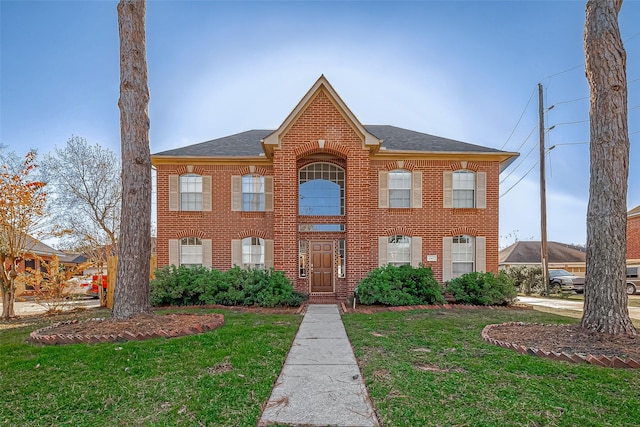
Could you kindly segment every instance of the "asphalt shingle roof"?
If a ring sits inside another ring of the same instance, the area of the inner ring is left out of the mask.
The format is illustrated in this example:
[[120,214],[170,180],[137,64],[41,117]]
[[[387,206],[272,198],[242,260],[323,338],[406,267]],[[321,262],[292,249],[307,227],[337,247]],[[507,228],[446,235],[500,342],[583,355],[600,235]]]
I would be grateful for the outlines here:
[[[499,264],[516,264],[541,263],[541,241],[519,241],[499,252]],[[578,249],[574,246],[555,242],[547,242],[548,263],[577,263],[586,261],[586,253]]]
[[[414,131],[387,125],[366,125],[365,128],[372,134],[383,141],[382,146],[388,150],[424,152],[467,152],[500,153],[500,150],[467,143]],[[154,156],[217,157],[250,156],[259,156],[263,151],[260,141],[275,131],[273,130],[251,130],[245,132],[175,149],[165,151],[154,154]]]

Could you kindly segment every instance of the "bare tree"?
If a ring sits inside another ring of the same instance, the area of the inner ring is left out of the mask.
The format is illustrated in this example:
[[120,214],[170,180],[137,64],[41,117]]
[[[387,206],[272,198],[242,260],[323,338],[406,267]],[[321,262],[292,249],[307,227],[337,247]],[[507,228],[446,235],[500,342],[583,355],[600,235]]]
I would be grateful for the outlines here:
[[121,80],[119,106],[121,114],[122,188],[121,234],[119,248],[119,257],[112,315],[116,319],[125,319],[141,313],[150,312],[149,291],[151,212],[151,168],[149,142],[149,128],[148,109],[149,95],[147,77],[145,28],[145,0],[121,0],[117,6],[120,40],[120,74]]
[[618,23],[618,14],[622,5],[622,0],[589,0],[586,6],[585,39],[586,74],[590,87],[590,193],[587,217],[587,272],[585,284],[585,304],[581,325],[585,328],[612,334],[637,334],[628,314],[625,286],[626,240],[626,196],[628,184],[629,154],[630,145],[628,132],[627,107],[626,55],[620,35]]
[[104,246],[116,252],[120,225],[121,197],[120,161],[112,151],[99,145],[89,145],[85,139],[77,136],[72,136],[66,143],[65,148],[57,148],[43,159],[43,168],[50,195],[49,202],[53,222],[63,229],[70,232],[64,236],[64,243],[66,247],[105,254]]

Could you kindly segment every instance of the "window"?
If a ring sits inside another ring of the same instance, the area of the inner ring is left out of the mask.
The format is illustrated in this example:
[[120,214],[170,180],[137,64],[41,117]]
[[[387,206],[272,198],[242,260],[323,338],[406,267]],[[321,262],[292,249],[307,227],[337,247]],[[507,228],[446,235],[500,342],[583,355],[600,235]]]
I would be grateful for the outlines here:
[[346,240],[342,239],[338,241],[338,247],[337,270],[337,276],[340,278],[346,278],[345,271],[345,257],[346,253],[345,248],[345,241]]
[[303,278],[307,277],[307,263],[308,245],[308,241],[300,240],[299,243],[299,278]]
[[411,208],[411,172],[404,170],[394,170],[389,173],[389,208]]
[[198,238],[192,237],[189,237],[180,239],[180,265],[188,266],[189,267],[202,266],[203,255],[203,251],[202,240]]
[[387,254],[387,259],[388,263],[396,266],[405,265],[411,265],[411,238],[407,236],[396,235],[388,237]]
[[202,176],[194,174],[186,174],[180,176],[180,210],[185,211],[202,211]]
[[461,170],[453,172],[453,208],[475,208],[475,175],[472,171]]
[[474,271],[474,261],[475,257],[474,252],[474,238],[469,236],[454,236],[452,242],[452,277],[455,278],[467,273],[470,273]]
[[264,239],[253,237],[249,237],[242,239],[242,268],[265,269],[265,244]]
[[344,215],[345,210],[344,206],[345,194],[345,174],[343,169],[335,165],[328,163],[314,163],[300,169],[299,174],[299,215],[330,216],[335,216]]
[[250,174],[242,176],[242,211],[265,211],[265,196],[264,177],[259,175],[253,175]]

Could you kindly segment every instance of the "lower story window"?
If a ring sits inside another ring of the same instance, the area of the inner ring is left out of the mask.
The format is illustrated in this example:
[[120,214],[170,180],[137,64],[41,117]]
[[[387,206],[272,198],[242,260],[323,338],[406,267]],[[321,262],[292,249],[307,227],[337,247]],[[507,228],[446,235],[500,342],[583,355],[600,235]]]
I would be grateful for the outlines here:
[[337,266],[337,276],[340,278],[345,278],[345,257],[346,253],[345,250],[345,240],[339,240],[338,243]]
[[191,267],[198,266],[202,266],[202,255],[203,257],[202,243],[201,239],[193,237],[188,237],[180,239],[180,264],[186,266]]
[[307,277],[307,267],[308,245],[308,241],[300,240],[299,243],[299,278],[303,278]]
[[411,238],[407,236],[397,235],[388,237],[387,256],[388,263],[396,266],[405,265],[411,265]]
[[265,250],[264,239],[255,237],[248,237],[242,240],[242,268],[265,269]]
[[453,237],[452,246],[452,274],[453,278],[458,277],[464,274],[474,272],[474,266],[475,253],[474,246],[474,237],[462,235]]

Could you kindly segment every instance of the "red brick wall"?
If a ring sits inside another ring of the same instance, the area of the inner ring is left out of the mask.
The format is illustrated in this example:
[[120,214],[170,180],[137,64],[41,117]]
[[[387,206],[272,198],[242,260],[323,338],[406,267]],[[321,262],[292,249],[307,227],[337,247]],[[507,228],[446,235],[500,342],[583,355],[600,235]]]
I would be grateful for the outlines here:
[[640,214],[632,217],[628,218],[627,223],[627,259],[640,259]]
[[[422,261],[432,267],[438,281],[442,276],[442,237],[463,234],[486,237],[486,271],[498,272],[498,186],[499,164],[495,162],[469,162],[465,168],[487,173],[487,209],[443,209],[443,171],[461,169],[460,161],[405,159],[404,169],[422,171],[422,209],[378,209],[378,172],[395,168],[396,160],[384,160],[384,152],[372,158],[368,149],[363,148],[362,138],[322,89],[300,113],[282,138],[281,147],[274,151],[273,164],[265,169],[265,173],[274,177],[274,211],[262,213],[231,212],[231,176],[246,174],[247,165],[196,165],[194,172],[212,176],[212,212],[168,212],[168,176],[186,173],[185,166],[159,164],[157,168],[158,243],[157,250],[159,268],[168,264],[168,240],[188,236],[195,236],[213,239],[213,267],[224,271],[231,266],[231,240],[254,234],[274,241],[274,265],[277,270],[284,270],[300,291],[309,292],[309,279],[298,279],[298,239],[309,239],[309,233],[298,233],[298,169],[312,161],[329,161],[346,166],[346,217],[320,218],[319,222],[345,223],[347,232],[317,236],[346,240],[346,279],[336,279],[336,297],[343,299],[351,295],[361,278],[378,265],[378,237],[393,234],[405,234],[422,237]],[[426,255],[437,255],[437,262],[426,263]],[[321,149],[318,139],[326,141]]]

